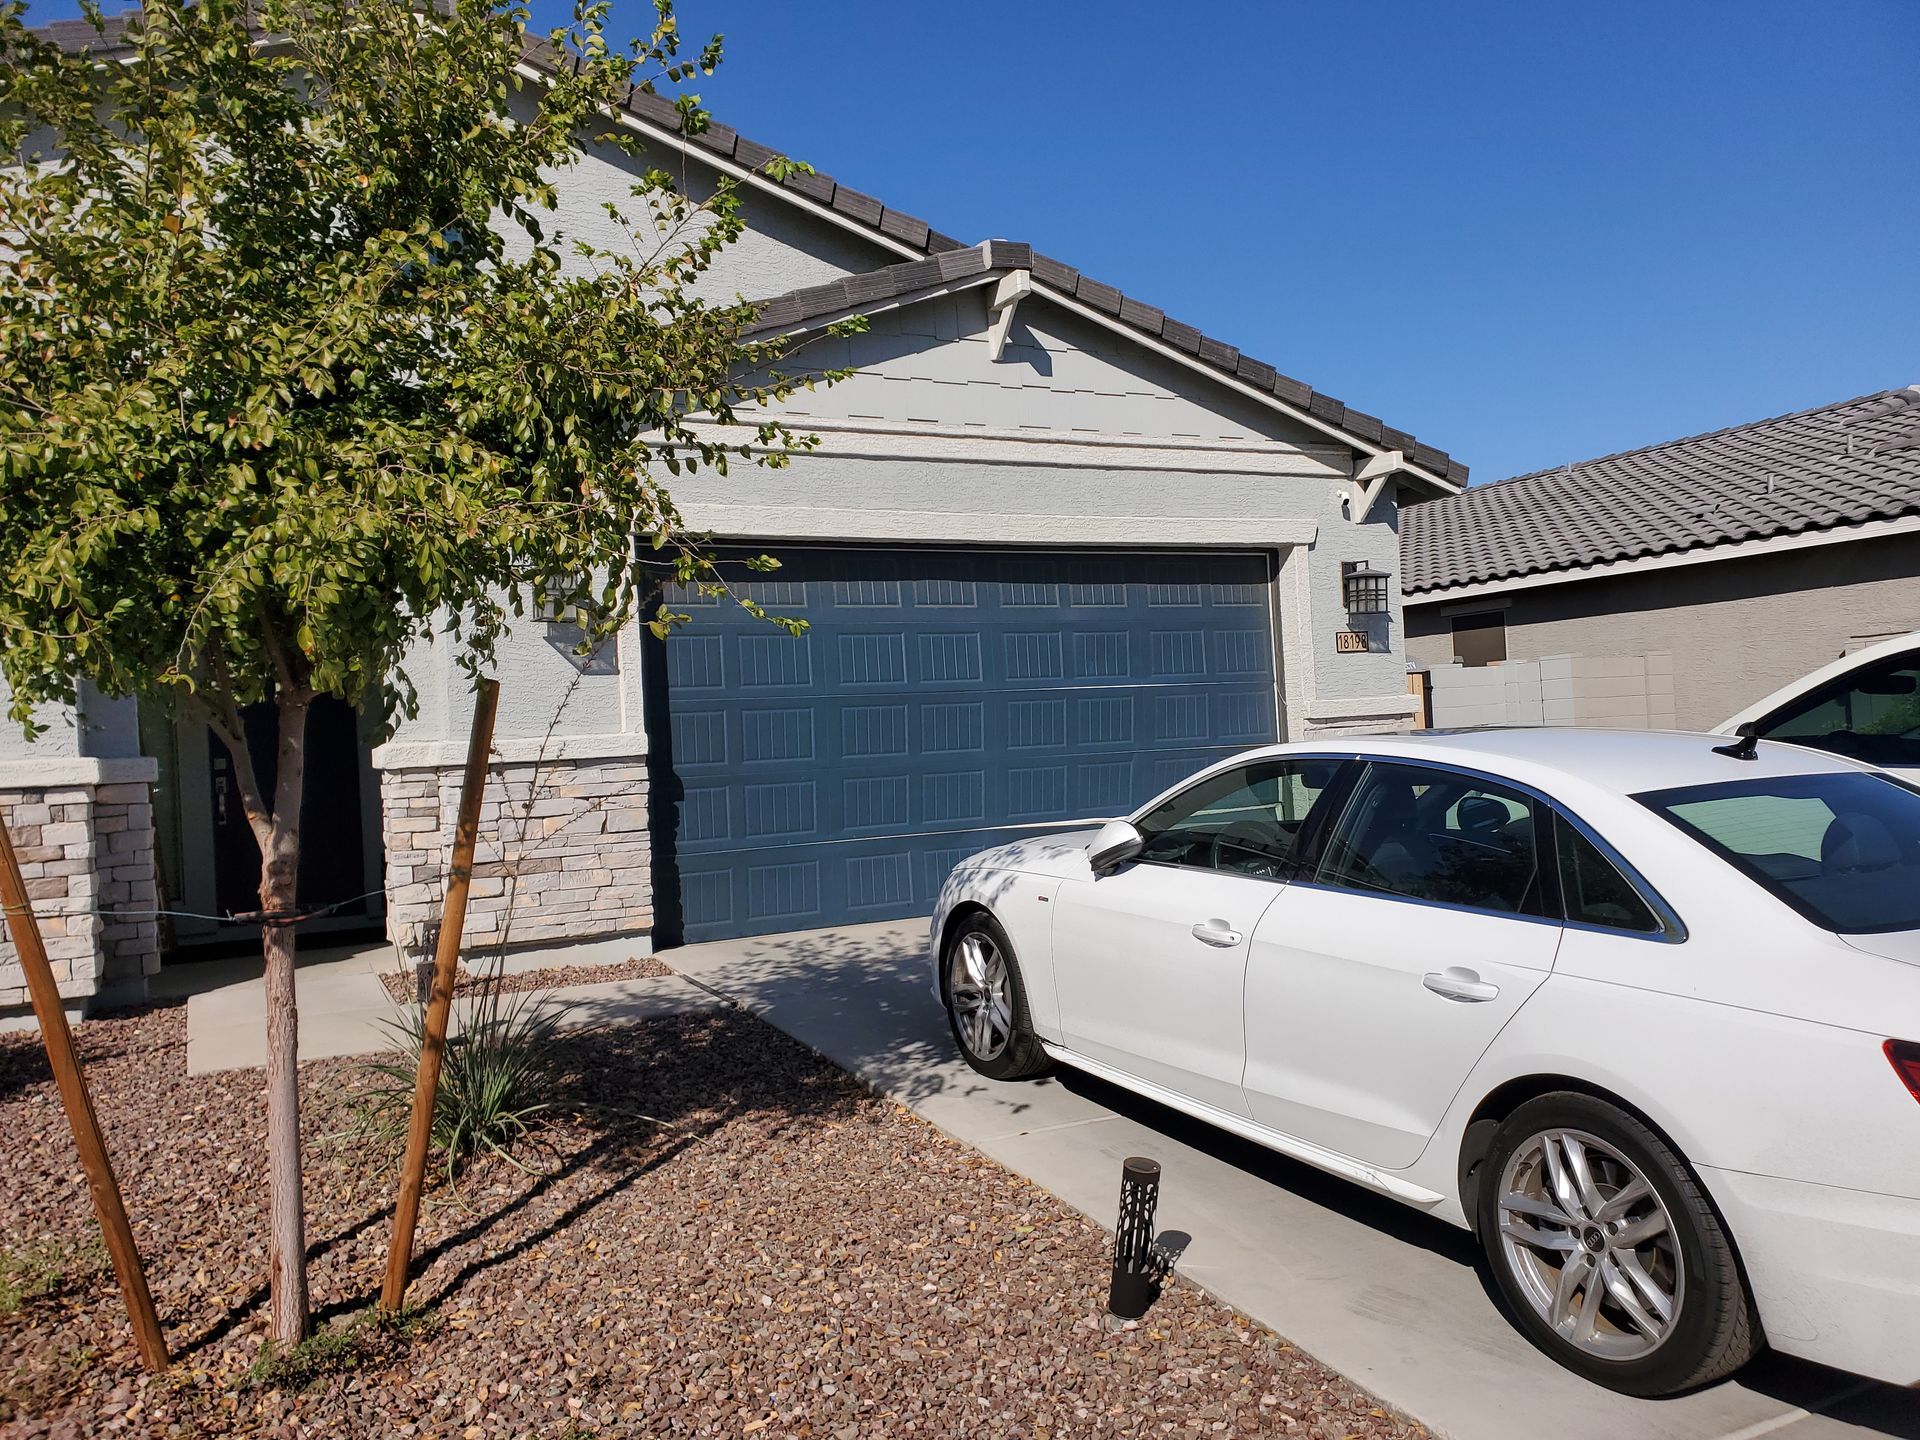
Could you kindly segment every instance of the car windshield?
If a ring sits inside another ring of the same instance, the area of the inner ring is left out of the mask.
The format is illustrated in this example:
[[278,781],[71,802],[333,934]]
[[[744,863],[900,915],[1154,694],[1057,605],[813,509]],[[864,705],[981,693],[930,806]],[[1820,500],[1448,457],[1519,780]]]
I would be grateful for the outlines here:
[[1920,792],[1887,777],[1866,773],[1827,773],[1716,783],[1640,794],[1635,798],[1711,849],[1822,928],[1840,933],[1867,933],[1920,928]]

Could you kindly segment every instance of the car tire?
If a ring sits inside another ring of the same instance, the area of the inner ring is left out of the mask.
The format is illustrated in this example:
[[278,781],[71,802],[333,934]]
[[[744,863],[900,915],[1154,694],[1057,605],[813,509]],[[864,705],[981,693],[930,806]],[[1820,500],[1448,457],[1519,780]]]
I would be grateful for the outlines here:
[[1480,1171],[1475,1224],[1496,1283],[1523,1333],[1541,1350],[1570,1370],[1611,1389],[1646,1398],[1690,1390],[1720,1379],[1746,1363],[1764,1343],[1730,1237],[1715,1209],[1683,1158],[1643,1122],[1618,1107],[1579,1092],[1555,1092],[1525,1102],[1499,1123]]
[[982,1075],[999,1080],[1025,1079],[1050,1069],[1051,1062],[1033,1029],[1025,985],[1011,944],[999,922],[982,910],[965,916],[949,933],[941,958],[941,992],[954,1039],[968,1065]]

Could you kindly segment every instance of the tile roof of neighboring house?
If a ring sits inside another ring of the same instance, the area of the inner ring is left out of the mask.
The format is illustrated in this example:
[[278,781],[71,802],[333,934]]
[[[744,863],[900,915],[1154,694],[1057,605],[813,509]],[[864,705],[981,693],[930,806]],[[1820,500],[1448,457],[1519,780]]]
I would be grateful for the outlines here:
[[789,329],[823,316],[857,310],[902,295],[997,270],[1026,270],[1033,279],[1123,323],[1129,328],[1199,359],[1202,363],[1372,445],[1401,451],[1405,459],[1438,477],[1464,486],[1469,471],[1463,463],[1366,413],[1352,409],[1224,343],[1032,249],[1027,243],[995,239],[962,249],[865,272],[760,301],[762,328],[767,331]]
[[[1287,376],[1221,342],[1059,262],[1032,253],[1029,246],[993,240],[999,259],[992,268],[1030,268],[1034,278],[1124,322],[1129,327],[1198,357],[1204,363],[1371,444],[1401,451],[1408,461],[1453,484],[1466,485],[1469,467],[1446,453]],[[796,199],[858,223],[930,257],[959,257],[958,264],[971,264],[985,252],[933,229],[927,222],[885,206],[881,201],[816,172],[791,174],[780,185]],[[763,302],[770,312],[799,298],[845,286],[858,293],[855,306],[953,277],[926,280],[923,262],[909,261]],[[58,21],[39,28],[37,33],[67,50],[111,54],[121,49],[131,10],[104,19],[104,34],[84,20]],[[753,172],[784,154],[714,122],[704,133],[682,137],[691,144]],[[670,100],[635,86],[624,107],[635,119],[679,136],[682,118]],[[523,58],[529,65],[552,73],[572,58],[530,33],[524,40]],[[815,314],[846,306],[824,305]],[[1021,251],[1028,257],[1016,262],[1011,257]]]
[[1440,600],[1450,588],[1565,569],[1574,580],[1580,567],[1814,531],[1920,513],[1920,386],[1911,386],[1504,480],[1406,508],[1400,518],[1404,592]]

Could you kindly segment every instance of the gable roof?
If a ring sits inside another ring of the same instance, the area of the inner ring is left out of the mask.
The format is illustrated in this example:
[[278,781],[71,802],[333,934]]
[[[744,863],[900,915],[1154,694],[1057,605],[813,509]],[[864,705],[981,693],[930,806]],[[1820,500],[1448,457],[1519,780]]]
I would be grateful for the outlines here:
[[1496,482],[1403,509],[1400,524],[1404,593],[1442,600],[1452,588],[1562,570],[1571,581],[1592,565],[1794,535],[1920,513],[1920,386],[1909,386]]
[[1410,469],[1444,493],[1466,483],[1468,467],[1448,454],[1281,373],[1264,363],[1056,260],[1035,252],[1028,243],[994,239],[966,248],[857,274],[760,301],[760,332],[792,331],[829,317],[847,314],[935,287],[996,273],[1025,271],[1038,289],[1092,310],[1116,328],[1162,344],[1185,358],[1311,424],[1367,451],[1399,450]]
[[[1407,463],[1444,493],[1468,483],[1468,467],[1447,453],[1280,372],[1276,368],[1128,296],[1022,244],[997,240],[972,247],[823,173],[794,173],[776,182],[763,167],[785,154],[715,122],[698,135],[683,134],[680,115],[670,100],[636,85],[627,94],[624,117],[679,147],[704,153],[716,164],[734,167],[801,208],[817,210],[870,232],[877,240],[910,256],[941,257],[948,265],[973,266],[968,275],[994,268],[1028,270],[1035,282],[1106,315],[1144,338],[1160,342],[1322,428],[1334,430],[1366,451],[1399,450]],[[928,279],[924,261],[910,260],[763,302],[763,316],[818,303],[806,319],[847,305],[826,305],[824,292],[858,293],[854,307],[955,278],[944,274]],[[123,52],[131,10],[104,18],[102,31],[85,20],[57,21],[35,32],[69,52],[90,50],[103,56]],[[535,72],[551,76],[578,60],[529,32],[523,38],[522,63]],[[774,323],[799,324],[797,310],[793,318]]]

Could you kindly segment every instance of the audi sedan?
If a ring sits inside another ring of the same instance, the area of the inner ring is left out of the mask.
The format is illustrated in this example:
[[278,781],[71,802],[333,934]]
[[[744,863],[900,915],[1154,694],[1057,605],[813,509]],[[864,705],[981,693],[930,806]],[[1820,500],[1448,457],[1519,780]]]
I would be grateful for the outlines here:
[[1019,841],[963,861],[941,890],[931,934],[938,988],[965,1060],[985,1076],[1015,1081],[1060,1061],[1475,1231],[1512,1313],[1531,1341],[1571,1369],[1628,1394],[1669,1394],[1730,1374],[1763,1345],[1901,1385],[1920,1380],[1920,790],[1851,759],[1748,738],[1542,728],[1285,745],[1236,754],[1100,830]]

